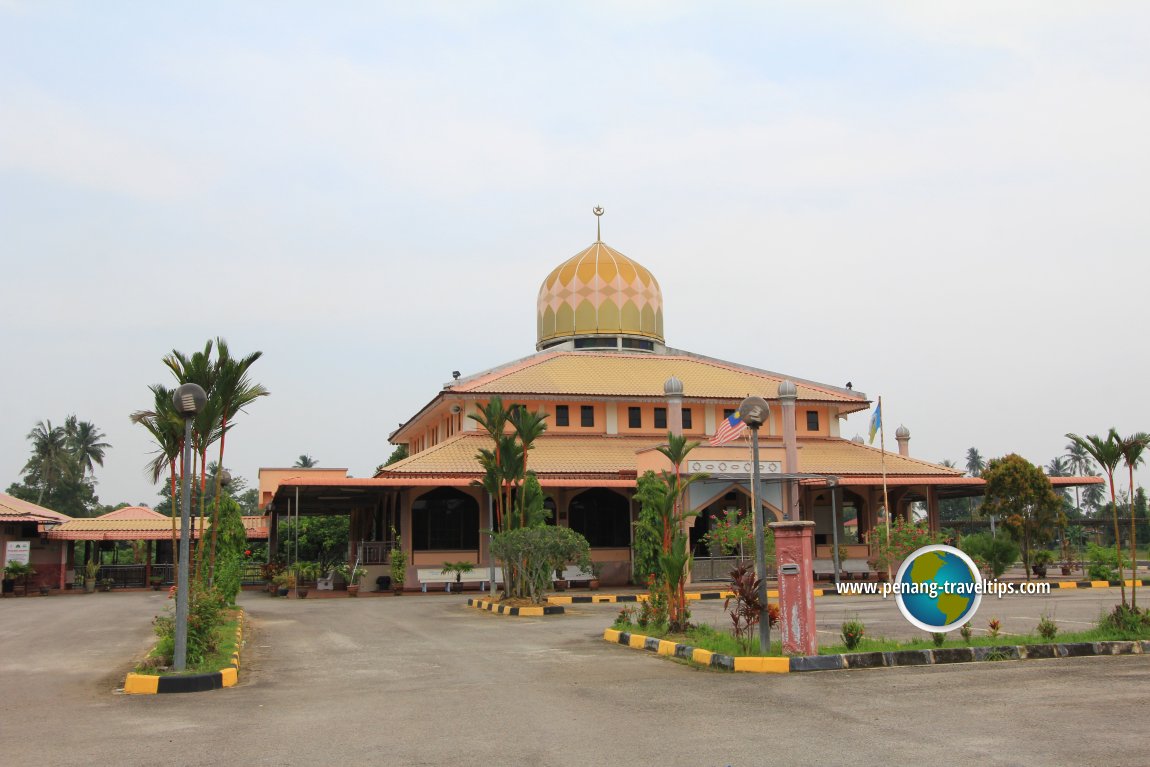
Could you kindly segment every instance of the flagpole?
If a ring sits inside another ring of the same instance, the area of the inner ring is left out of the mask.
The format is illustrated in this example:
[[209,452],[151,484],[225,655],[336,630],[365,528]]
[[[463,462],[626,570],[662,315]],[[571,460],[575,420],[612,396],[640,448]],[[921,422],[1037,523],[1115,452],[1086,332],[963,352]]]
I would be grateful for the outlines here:
[[[891,515],[889,505],[885,460],[885,427],[884,423],[885,419],[881,411],[882,403],[882,398],[880,394],[878,401],[881,464],[882,474],[883,503],[888,551],[891,545],[890,542],[891,533],[890,524],[890,519]],[[891,566],[888,557],[888,564],[887,568],[888,582],[891,580]]]

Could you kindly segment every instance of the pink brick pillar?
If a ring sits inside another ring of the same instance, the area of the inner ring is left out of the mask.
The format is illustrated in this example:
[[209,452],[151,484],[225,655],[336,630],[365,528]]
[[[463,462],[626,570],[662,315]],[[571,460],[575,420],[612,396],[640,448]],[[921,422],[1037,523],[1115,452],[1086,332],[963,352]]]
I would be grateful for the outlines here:
[[812,655],[817,654],[817,641],[813,586],[813,521],[789,521],[770,524],[775,536],[776,560],[778,571],[781,642],[784,653],[791,654]]

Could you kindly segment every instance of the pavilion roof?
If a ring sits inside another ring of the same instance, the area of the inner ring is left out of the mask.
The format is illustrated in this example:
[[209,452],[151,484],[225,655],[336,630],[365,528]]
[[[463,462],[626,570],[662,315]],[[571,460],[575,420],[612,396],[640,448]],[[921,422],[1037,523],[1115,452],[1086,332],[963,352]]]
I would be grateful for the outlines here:
[[[166,540],[172,537],[172,518],[157,513],[156,518],[137,519],[127,518],[117,518],[109,519],[107,514],[101,517],[73,519],[46,533],[47,538],[59,540]],[[268,537],[267,519],[262,516],[244,516],[242,519],[248,539],[264,539]],[[191,524],[193,537],[199,539],[201,517],[192,517]],[[203,518],[203,530],[206,535],[211,529],[211,518]]]

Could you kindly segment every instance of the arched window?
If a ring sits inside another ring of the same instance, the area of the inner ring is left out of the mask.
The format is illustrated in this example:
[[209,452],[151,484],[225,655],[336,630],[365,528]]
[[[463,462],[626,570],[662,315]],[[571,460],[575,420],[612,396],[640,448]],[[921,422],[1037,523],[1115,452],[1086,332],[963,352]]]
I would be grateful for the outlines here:
[[414,551],[439,550],[478,550],[479,530],[479,509],[477,501],[472,497],[454,488],[439,488],[417,498],[412,505],[412,546]]
[[570,503],[568,513],[568,523],[570,528],[583,535],[592,547],[630,547],[630,501],[618,493],[604,489],[592,489],[575,496]]

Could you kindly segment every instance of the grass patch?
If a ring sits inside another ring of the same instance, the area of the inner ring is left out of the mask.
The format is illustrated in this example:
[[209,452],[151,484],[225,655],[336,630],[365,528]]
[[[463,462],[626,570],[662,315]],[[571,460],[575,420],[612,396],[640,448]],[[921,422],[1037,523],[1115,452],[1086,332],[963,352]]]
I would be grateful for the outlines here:
[[[1059,633],[1052,641],[1037,634],[1017,635],[1001,634],[997,637],[975,636],[968,642],[954,634],[955,638],[949,638],[937,646],[929,635],[920,639],[904,640],[864,637],[853,651],[840,644],[820,646],[819,655],[828,655],[852,652],[880,652],[942,648],[984,647],[1063,643],[1145,640],[1150,639],[1150,631],[1134,632],[1096,628],[1085,631],[1069,633]],[[665,625],[650,625],[646,627],[616,621],[612,629],[658,638],[730,656],[783,656],[780,642],[772,642],[771,652],[765,654],[758,651],[758,639],[753,640],[750,647],[744,647],[728,633],[719,631],[707,624],[699,625],[682,634],[670,634]]]
[[241,618],[241,613],[237,610],[229,610],[225,621],[216,630],[216,650],[210,654],[199,664],[191,664],[182,672],[158,669],[155,664],[157,659],[156,648],[149,652],[148,656],[135,669],[135,673],[165,676],[173,676],[214,672],[228,667],[237,648],[237,638],[236,634]]

